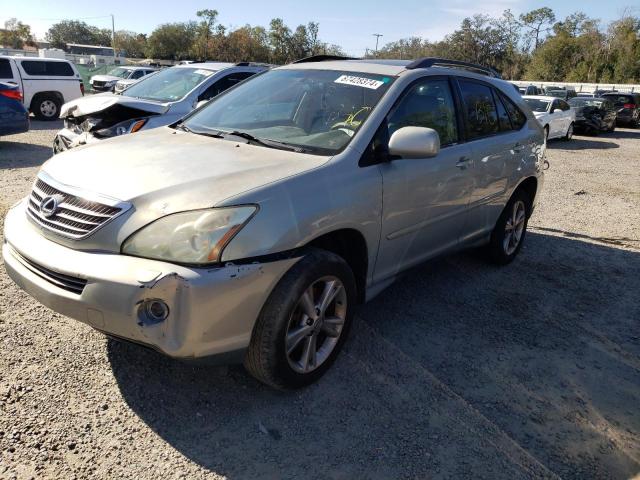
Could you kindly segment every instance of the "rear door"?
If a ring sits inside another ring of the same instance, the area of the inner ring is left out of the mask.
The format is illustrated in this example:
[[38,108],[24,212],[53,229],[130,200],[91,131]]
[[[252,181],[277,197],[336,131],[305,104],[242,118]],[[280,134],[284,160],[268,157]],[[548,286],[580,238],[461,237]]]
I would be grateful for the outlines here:
[[410,159],[399,158],[379,165],[383,179],[383,211],[380,250],[374,273],[374,281],[381,281],[394,275],[400,271],[457,245],[461,234],[472,185],[471,156],[469,146],[460,142],[460,127],[457,116],[452,86],[448,77],[426,77],[415,82],[407,88],[381,125],[378,135],[382,144],[387,145],[392,134],[402,127],[413,126],[432,128],[438,132],[442,148],[438,155],[432,158]]
[[506,96],[489,84],[478,80],[458,77],[458,82],[463,108],[466,139],[472,151],[473,164],[469,166],[469,171],[472,175],[473,185],[462,241],[467,240],[481,235],[492,229],[504,205],[504,197],[507,191],[510,177],[522,160],[527,139],[525,134],[519,132],[523,125],[522,117],[518,119],[517,129],[512,122],[504,102],[509,102],[509,107],[519,111]]

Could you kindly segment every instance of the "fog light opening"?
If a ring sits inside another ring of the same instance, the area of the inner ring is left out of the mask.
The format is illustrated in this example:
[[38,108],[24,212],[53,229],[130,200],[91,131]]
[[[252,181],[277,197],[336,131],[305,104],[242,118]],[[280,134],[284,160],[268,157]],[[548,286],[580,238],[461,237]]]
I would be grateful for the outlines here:
[[165,302],[159,299],[151,299],[143,302],[139,310],[139,316],[142,324],[148,325],[163,322],[169,315],[169,307]]

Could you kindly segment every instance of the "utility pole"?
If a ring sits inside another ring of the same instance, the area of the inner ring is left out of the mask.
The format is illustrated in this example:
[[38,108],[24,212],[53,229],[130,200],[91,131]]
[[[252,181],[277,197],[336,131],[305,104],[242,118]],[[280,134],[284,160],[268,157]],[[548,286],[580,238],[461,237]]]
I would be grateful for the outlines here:
[[372,35],[376,37],[376,42],[375,53],[377,57],[378,47],[379,38],[383,36],[383,34],[375,33]]
[[114,16],[115,15],[111,14],[112,26],[112,45],[114,61],[114,65],[116,62],[116,57],[115,38],[115,29]]

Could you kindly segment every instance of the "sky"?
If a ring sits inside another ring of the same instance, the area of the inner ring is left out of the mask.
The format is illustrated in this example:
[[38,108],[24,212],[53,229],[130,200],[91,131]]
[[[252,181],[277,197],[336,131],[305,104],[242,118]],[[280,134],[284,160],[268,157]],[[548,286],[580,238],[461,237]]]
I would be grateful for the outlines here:
[[115,28],[149,34],[160,23],[195,20],[198,9],[213,8],[219,11],[218,22],[233,29],[247,24],[267,26],[272,18],[281,17],[290,28],[313,21],[319,22],[321,41],[340,45],[349,55],[362,56],[366,48],[374,49],[376,41],[374,33],[382,34],[379,45],[412,36],[421,36],[432,41],[439,40],[457,28],[465,17],[480,13],[498,16],[507,8],[517,15],[544,6],[551,6],[559,19],[580,9],[591,17],[600,19],[605,23],[619,17],[626,8],[631,8],[635,14],[640,14],[639,0],[591,0],[552,2],[504,0],[437,0],[429,2],[421,0],[395,0],[388,2],[380,2],[353,0],[325,0],[310,2],[302,0],[236,0],[232,2],[218,2],[199,0],[158,0],[154,1],[134,0],[85,1],[53,0],[0,0],[0,25],[13,16],[30,25],[37,38],[41,40],[51,24],[63,19],[75,19],[104,28],[111,28],[111,13],[115,14]]

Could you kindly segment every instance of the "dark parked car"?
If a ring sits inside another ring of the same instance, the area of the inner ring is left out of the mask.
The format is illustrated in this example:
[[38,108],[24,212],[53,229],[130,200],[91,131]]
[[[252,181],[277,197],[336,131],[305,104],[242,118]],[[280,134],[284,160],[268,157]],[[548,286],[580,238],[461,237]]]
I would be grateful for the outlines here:
[[576,113],[576,117],[574,125],[575,131],[591,134],[597,134],[600,132],[611,132],[615,130],[617,114],[617,111],[613,104],[610,100],[603,98],[591,98],[577,97],[572,99],[568,102]]
[[22,94],[17,85],[0,82],[0,136],[26,132],[29,130],[29,123],[28,112],[22,102],[23,99]]
[[519,88],[519,92],[523,95],[543,95],[544,93],[542,89],[537,87],[533,85],[527,85],[529,86]]
[[615,93],[611,93],[603,94],[602,97],[612,101],[617,111],[617,125],[627,125],[633,127],[637,127],[640,121],[640,93],[625,93],[617,92]]

